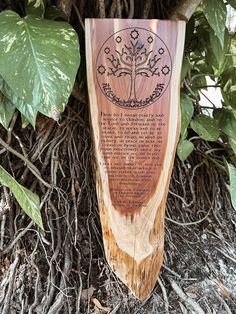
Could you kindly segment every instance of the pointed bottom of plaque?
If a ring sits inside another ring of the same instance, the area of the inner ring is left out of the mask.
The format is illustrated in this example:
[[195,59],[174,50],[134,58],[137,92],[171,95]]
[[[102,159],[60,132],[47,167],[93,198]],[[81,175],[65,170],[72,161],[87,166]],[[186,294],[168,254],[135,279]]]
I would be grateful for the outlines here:
[[107,261],[114,272],[117,276],[132,292],[139,300],[144,300],[150,296],[156,284],[159,272],[161,268],[163,260],[164,248],[164,210],[159,210],[154,225],[155,226],[150,235],[150,238],[155,239],[155,241],[158,245],[154,245],[152,253],[140,262],[136,262],[132,257],[119,248],[115,239],[113,233],[107,220],[108,215],[107,214],[106,209],[101,211],[101,219],[103,222],[103,238]]

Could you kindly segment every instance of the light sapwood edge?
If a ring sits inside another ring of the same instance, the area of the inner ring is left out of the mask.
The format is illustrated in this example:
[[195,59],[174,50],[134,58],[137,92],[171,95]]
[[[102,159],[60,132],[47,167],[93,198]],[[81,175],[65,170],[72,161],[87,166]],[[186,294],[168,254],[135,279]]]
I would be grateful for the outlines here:
[[[104,243],[107,260],[117,275],[133,292],[139,299],[145,299],[151,292],[155,284],[159,270],[162,264],[164,236],[164,216],[165,204],[174,157],[180,127],[179,122],[180,118],[176,119],[179,113],[179,103],[176,107],[176,99],[179,99],[179,81],[184,40],[185,22],[178,22],[178,29],[177,48],[170,88],[175,92],[171,96],[171,105],[172,111],[169,118],[171,129],[168,136],[168,142],[164,169],[168,169],[168,172],[161,172],[165,183],[164,185],[162,180],[161,194],[158,198],[158,186],[157,191],[149,202],[149,220],[146,216],[146,228],[143,228],[143,220],[147,214],[147,210],[143,216],[141,210],[141,214],[135,217],[133,222],[123,216],[114,209],[111,203],[108,185],[108,178],[101,166],[104,161],[101,153],[99,150],[99,136],[97,102],[93,74],[92,65],[88,63],[88,85],[90,97],[91,120],[93,131],[95,158],[97,162],[96,170],[98,199],[103,230]],[[92,60],[92,51],[90,33],[93,29],[90,25],[89,21],[86,21],[86,46],[87,60]],[[151,238],[155,239],[156,243],[149,243]],[[139,229],[137,233],[135,225],[138,224]],[[122,232],[126,233],[124,238]],[[136,253],[133,251],[136,246]],[[122,226],[122,231],[119,227]]]

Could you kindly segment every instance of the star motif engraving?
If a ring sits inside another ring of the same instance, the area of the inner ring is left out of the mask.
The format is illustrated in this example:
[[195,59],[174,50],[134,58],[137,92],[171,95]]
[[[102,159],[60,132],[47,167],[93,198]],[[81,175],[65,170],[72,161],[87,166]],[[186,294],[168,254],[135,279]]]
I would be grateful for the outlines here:
[[107,46],[104,50],[105,53],[108,54],[110,53],[110,48],[108,47]]
[[160,48],[159,47],[158,52],[161,56],[164,52],[164,49],[163,48]]
[[[168,85],[171,78],[172,68],[171,58],[167,45],[156,34],[137,25],[133,25],[133,27],[124,28],[114,33],[106,39],[99,48],[99,51],[94,65],[95,69],[97,82],[100,89],[103,94],[110,103],[124,109],[140,109],[155,103],[166,91]],[[142,80],[145,90],[145,94],[139,92],[139,84],[135,84],[136,77],[138,77],[137,82]],[[121,94],[119,86],[123,81],[127,87]]]
[[106,72],[106,69],[104,65],[100,65],[97,69],[98,73],[102,75]]
[[119,43],[123,40],[122,39],[120,36],[117,36],[115,40],[116,40],[117,43]]
[[131,30],[130,37],[135,40],[136,39],[139,37],[139,33],[135,28],[132,32]]
[[153,38],[154,37],[150,36],[147,38],[147,42],[151,44],[153,42]]
[[166,75],[170,72],[170,68],[166,65],[163,67],[162,66],[162,71],[161,69],[162,74]]

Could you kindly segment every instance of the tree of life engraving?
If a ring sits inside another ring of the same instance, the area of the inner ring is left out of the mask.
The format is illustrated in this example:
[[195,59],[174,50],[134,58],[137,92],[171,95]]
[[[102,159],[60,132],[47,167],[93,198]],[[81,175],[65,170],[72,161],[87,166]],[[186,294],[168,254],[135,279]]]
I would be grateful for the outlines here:
[[[130,28],[121,31],[113,35],[105,42],[100,50],[97,60],[97,77],[100,88],[106,97],[111,101],[117,105],[129,109],[134,109],[147,106],[156,101],[163,93],[168,85],[171,73],[171,60],[168,49],[162,40],[153,33],[141,28]],[[122,96],[117,87],[122,85],[123,83],[126,90]],[[140,91],[140,87],[143,91],[141,95]]]

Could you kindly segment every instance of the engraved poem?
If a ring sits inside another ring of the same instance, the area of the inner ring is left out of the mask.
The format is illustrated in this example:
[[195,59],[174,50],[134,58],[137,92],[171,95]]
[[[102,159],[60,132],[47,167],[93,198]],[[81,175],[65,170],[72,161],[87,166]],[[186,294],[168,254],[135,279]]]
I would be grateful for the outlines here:
[[157,180],[162,166],[162,157],[163,135],[166,125],[163,113],[159,114],[132,112],[125,111],[120,113],[109,113],[101,112],[101,147],[105,162],[105,168],[109,178],[111,198],[115,200],[114,206],[121,207],[127,211],[145,205],[146,196],[150,194],[152,187],[150,184]]

